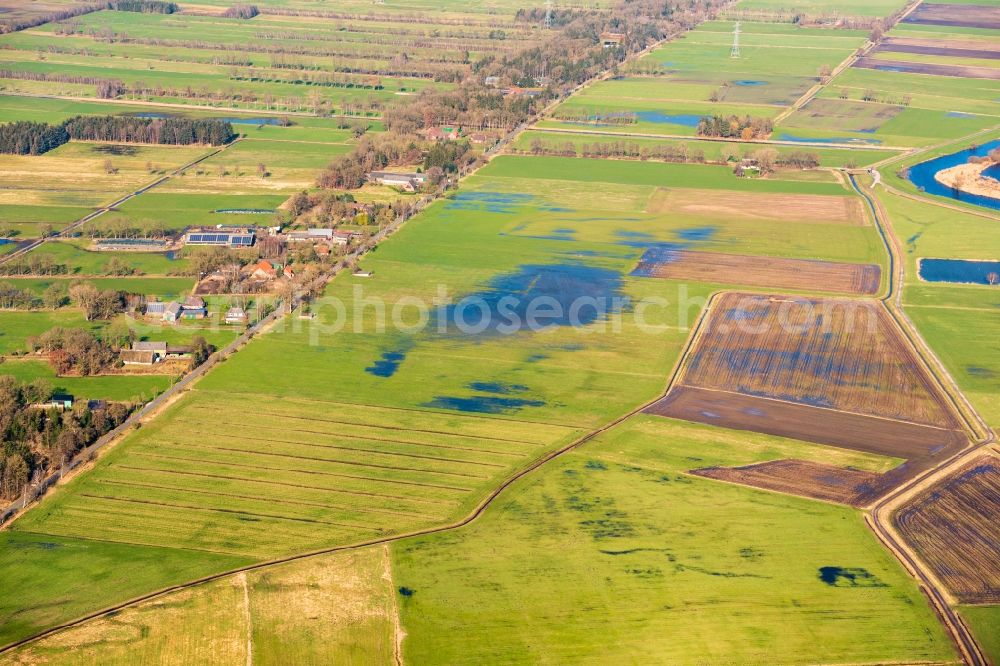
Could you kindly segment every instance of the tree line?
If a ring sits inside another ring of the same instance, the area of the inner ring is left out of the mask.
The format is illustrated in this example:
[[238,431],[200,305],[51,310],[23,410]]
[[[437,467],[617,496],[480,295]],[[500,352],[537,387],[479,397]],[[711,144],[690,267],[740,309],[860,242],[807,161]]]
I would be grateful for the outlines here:
[[184,145],[197,144],[222,145],[236,137],[230,122],[214,119],[158,118],[154,119],[128,116],[78,116],[66,120],[57,125],[27,121],[21,121],[0,125],[0,154],[40,155],[65,143],[71,139],[89,141],[110,141],[122,143],[146,143],[168,145]]
[[18,121],[0,125],[0,153],[24,155],[40,155],[65,143],[69,140],[69,134],[62,125],[55,126],[44,123],[28,121]]
[[175,117],[161,118],[144,118],[132,116],[78,116],[64,121],[64,125],[71,138],[76,140],[107,141],[126,143],[145,143],[171,145],[205,144],[216,146],[230,142],[236,136],[230,122],[216,119],[195,119]]

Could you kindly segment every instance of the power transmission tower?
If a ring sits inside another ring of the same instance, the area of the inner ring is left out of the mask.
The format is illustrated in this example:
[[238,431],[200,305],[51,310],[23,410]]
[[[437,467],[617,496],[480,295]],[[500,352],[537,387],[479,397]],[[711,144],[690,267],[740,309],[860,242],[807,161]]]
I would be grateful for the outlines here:
[[553,0],[546,0],[545,4],[546,8],[546,12],[544,22],[544,26],[547,30],[552,28],[552,20]]
[[733,42],[730,57],[733,58],[740,58],[740,47],[739,43],[740,27],[740,21],[736,21],[735,24],[733,34]]

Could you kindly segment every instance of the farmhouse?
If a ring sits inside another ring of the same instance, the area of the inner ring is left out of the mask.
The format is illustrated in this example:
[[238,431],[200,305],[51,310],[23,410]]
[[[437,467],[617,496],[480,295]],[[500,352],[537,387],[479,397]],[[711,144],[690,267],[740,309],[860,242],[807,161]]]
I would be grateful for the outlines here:
[[600,41],[603,48],[612,48],[620,46],[624,39],[624,35],[620,33],[609,32],[605,32],[600,35]]
[[262,280],[274,280],[279,276],[274,265],[270,262],[266,260],[262,260],[255,264],[249,267],[249,274],[251,278]]
[[329,242],[332,244],[341,245],[347,245],[361,235],[357,232],[348,230],[334,230],[333,234]]
[[172,323],[177,321],[180,317],[181,311],[181,305],[177,302],[169,302],[164,308],[162,318],[164,322]]
[[458,140],[461,135],[461,131],[459,127],[445,126],[437,126],[422,131],[421,133],[427,140],[436,141],[451,141]]
[[154,351],[130,349],[131,350],[122,350],[119,355],[120,359],[126,366],[133,365],[139,365],[148,366],[156,363],[161,360]]
[[245,324],[248,320],[248,316],[243,308],[234,306],[227,311],[225,317],[225,323],[230,324]]
[[207,310],[205,302],[202,298],[195,296],[189,296],[181,305],[181,318],[186,319],[201,319],[207,317]]
[[500,83],[500,76],[486,76],[483,81],[483,84],[488,87],[498,87]]
[[185,243],[191,245],[221,246],[234,248],[249,247],[254,244],[255,236],[254,230],[249,228],[226,228],[218,227],[213,229],[192,229],[185,236]]
[[182,319],[202,319],[208,316],[207,309],[204,300],[196,296],[190,296],[183,303],[173,302],[168,303],[164,308],[163,317],[164,322],[172,323]]
[[54,393],[49,399],[43,402],[31,404],[31,407],[39,409],[56,409],[61,410],[71,409],[74,403],[74,396],[64,393]]
[[151,365],[161,361],[167,356],[168,350],[168,344],[164,341],[134,341],[130,350],[123,350],[120,355],[123,362],[127,365]]
[[407,191],[414,191],[426,182],[426,176],[421,173],[391,172],[375,171],[368,174],[368,179],[380,185],[384,185],[402,188]]
[[752,177],[760,175],[761,169],[757,160],[748,158],[742,160],[734,169],[734,174],[738,177]]

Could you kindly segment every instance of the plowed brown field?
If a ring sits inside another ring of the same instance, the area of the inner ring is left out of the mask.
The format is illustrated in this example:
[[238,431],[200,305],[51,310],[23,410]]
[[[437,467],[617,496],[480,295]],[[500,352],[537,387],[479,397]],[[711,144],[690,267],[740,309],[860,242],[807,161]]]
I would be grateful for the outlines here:
[[693,474],[704,477],[844,504],[854,504],[878,482],[880,475],[872,472],[844,468],[807,461],[788,459],[771,461],[739,467],[712,467],[692,470]]
[[963,603],[1000,603],[1000,492],[1000,459],[991,454],[979,457],[940,483],[926,490],[897,512],[894,521],[902,535],[918,552],[935,573]]
[[865,295],[876,294],[880,284],[880,267],[873,264],[855,264],[824,261],[780,258],[678,250],[664,254],[661,250],[643,256],[632,275],[665,279],[688,280],[720,284],[735,284],[765,288],[806,290]]

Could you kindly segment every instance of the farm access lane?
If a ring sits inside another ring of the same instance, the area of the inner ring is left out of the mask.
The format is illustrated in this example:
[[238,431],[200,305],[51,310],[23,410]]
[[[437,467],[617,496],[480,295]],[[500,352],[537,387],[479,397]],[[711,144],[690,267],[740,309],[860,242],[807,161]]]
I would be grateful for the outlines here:
[[881,203],[873,192],[862,189],[853,173],[848,175],[851,185],[867,201],[890,256],[891,267],[889,291],[882,300],[896,324],[949,397],[975,439],[971,445],[913,479],[909,480],[878,501],[865,515],[866,523],[918,582],[955,642],[965,663],[971,666],[986,666],[988,662],[971,631],[954,609],[954,599],[930,569],[898,534],[892,524],[892,515],[906,501],[961,465],[979,450],[996,442],[996,435],[958,386],[954,378],[922,337],[902,306],[903,281],[905,270],[900,242]]
[[72,232],[89,222],[109,212],[118,206],[166,182],[176,175],[205,161],[221,153],[242,140],[243,136],[238,136],[234,140],[175,169],[169,173],[159,177],[136,190],[123,196],[111,203],[97,209],[70,224],[50,236],[37,239],[0,258],[0,264],[6,263],[25,254],[49,241],[69,237]]

